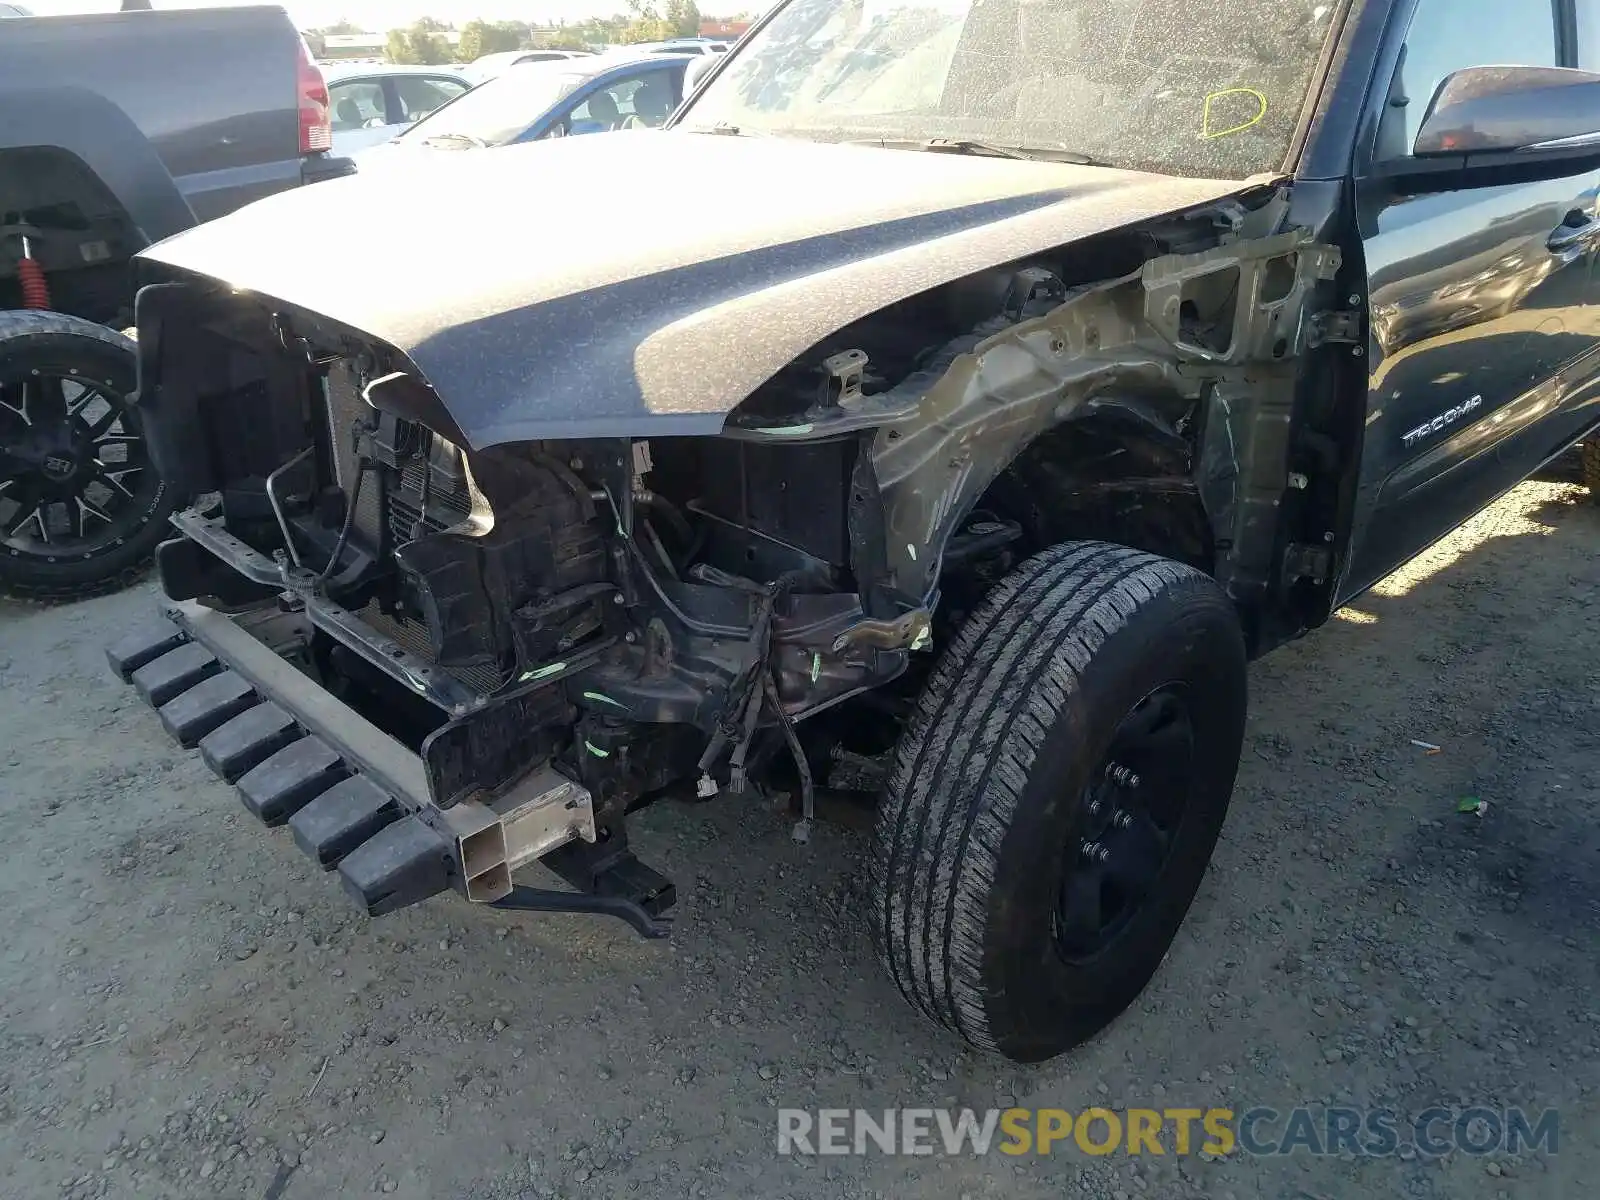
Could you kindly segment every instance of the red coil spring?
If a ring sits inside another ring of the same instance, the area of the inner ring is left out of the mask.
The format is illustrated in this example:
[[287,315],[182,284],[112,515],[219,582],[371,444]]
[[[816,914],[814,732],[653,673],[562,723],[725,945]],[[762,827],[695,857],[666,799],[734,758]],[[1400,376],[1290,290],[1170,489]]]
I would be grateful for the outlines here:
[[50,294],[44,270],[38,261],[30,257],[23,257],[18,260],[17,272],[22,294],[22,304],[25,309],[48,309],[52,307]]

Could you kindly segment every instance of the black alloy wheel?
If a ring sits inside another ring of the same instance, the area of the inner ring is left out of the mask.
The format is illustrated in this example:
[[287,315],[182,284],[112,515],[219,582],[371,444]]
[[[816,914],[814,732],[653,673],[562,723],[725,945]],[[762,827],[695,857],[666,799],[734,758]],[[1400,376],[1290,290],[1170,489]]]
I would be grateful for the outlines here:
[[159,484],[129,413],[126,396],[107,382],[89,382],[68,369],[53,371],[35,369],[22,378],[0,379],[0,513],[0,525],[8,550],[43,557],[83,557],[137,531]]
[[131,402],[136,376],[134,344],[121,334],[66,315],[48,312],[0,313],[0,586],[15,595],[49,599],[73,598],[118,589],[133,580],[168,533],[167,521],[175,500],[152,464],[138,411]]

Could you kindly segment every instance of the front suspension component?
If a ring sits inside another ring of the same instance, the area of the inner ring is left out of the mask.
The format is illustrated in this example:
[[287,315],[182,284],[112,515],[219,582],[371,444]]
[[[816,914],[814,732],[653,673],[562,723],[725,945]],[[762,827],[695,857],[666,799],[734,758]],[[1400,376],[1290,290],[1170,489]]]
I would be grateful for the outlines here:
[[52,300],[43,266],[34,255],[34,242],[38,232],[30,225],[10,225],[0,229],[0,238],[15,237],[20,243],[20,251],[17,261],[17,276],[21,294],[21,304],[24,309],[37,310],[49,310],[53,307]]

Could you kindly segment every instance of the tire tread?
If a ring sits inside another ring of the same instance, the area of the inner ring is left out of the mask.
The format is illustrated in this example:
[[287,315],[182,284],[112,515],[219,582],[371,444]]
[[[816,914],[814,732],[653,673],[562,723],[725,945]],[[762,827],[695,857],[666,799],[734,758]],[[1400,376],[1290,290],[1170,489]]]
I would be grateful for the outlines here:
[[1035,757],[1077,688],[1077,679],[1097,650],[1158,594],[1193,583],[1216,590],[1208,576],[1175,561],[1107,542],[1068,542],[1036,555],[1003,580],[961,629],[935,669],[901,740],[878,819],[871,862],[872,922],[880,956],[901,991],[923,1014],[987,1051],[999,1049],[981,982],[988,897],[996,879],[1002,846],[1022,798]]

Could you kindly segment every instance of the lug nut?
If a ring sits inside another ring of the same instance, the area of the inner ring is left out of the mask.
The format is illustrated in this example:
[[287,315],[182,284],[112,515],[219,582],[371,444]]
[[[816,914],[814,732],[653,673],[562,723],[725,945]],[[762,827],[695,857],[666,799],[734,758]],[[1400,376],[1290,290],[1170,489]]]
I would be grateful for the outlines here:
[[1112,819],[1114,826],[1119,829],[1127,829],[1133,822],[1133,816],[1124,810],[1118,810],[1114,815]]
[[1097,841],[1089,841],[1081,844],[1080,850],[1083,857],[1091,861],[1103,863],[1109,858],[1110,852],[1106,847]]
[[1113,764],[1108,768],[1107,776],[1116,785],[1128,788],[1138,788],[1141,782],[1140,777],[1130,769],[1119,764]]

